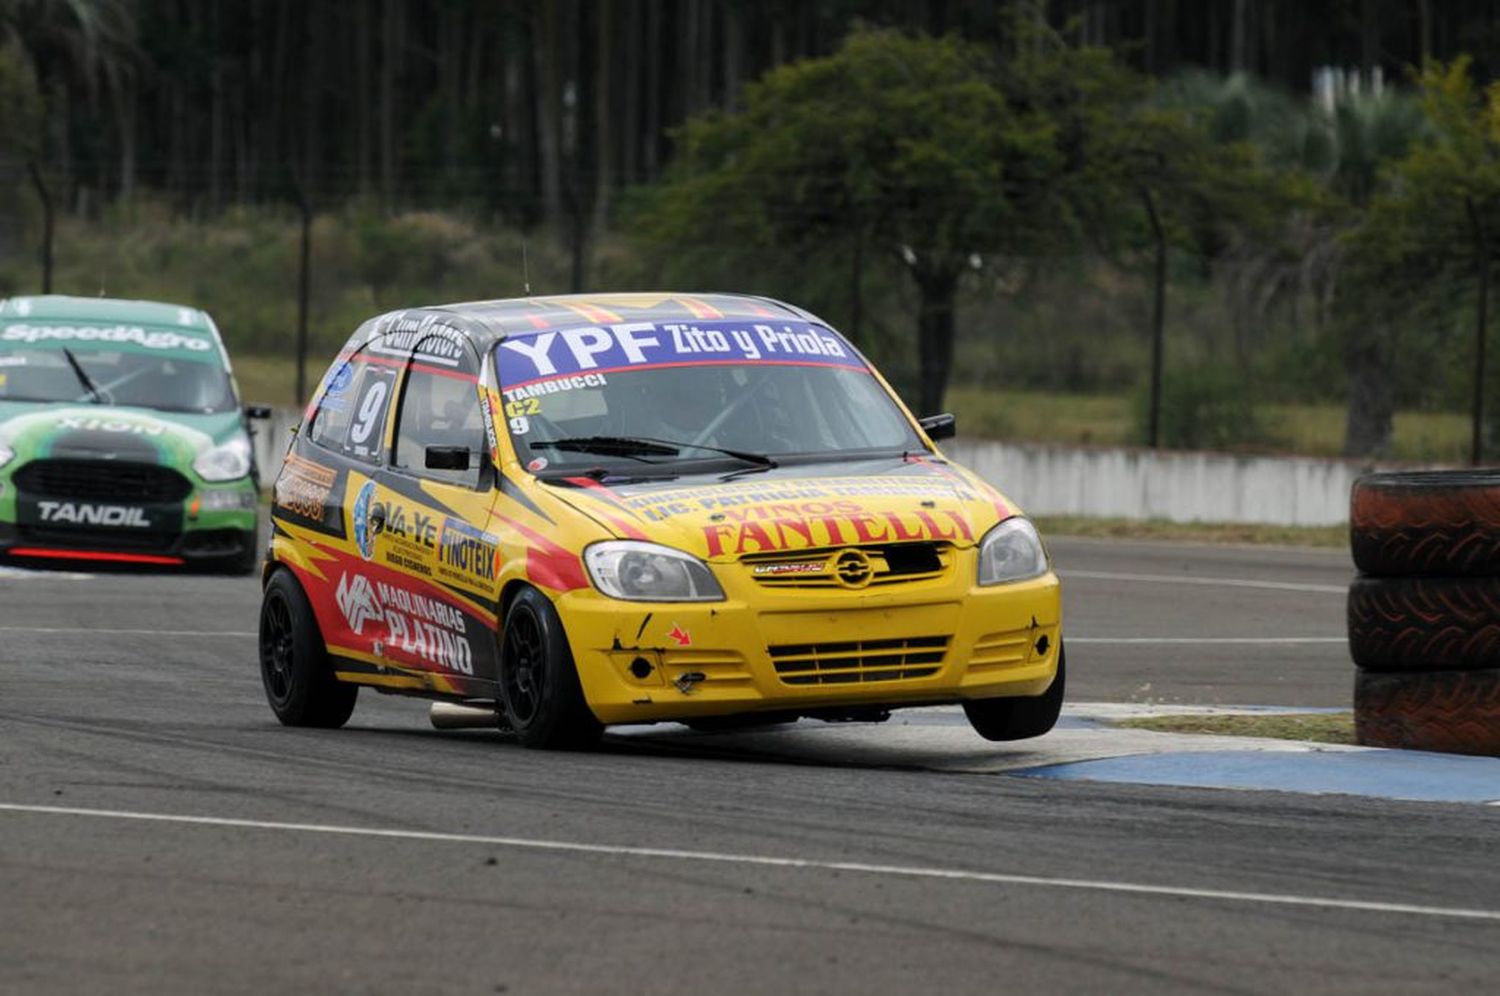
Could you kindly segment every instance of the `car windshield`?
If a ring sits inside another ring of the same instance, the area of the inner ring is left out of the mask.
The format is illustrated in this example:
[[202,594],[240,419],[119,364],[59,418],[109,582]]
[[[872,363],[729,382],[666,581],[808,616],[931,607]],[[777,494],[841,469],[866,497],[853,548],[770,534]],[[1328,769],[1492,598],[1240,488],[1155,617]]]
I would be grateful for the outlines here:
[[0,344],[0,402],[93,403],[143,407],[172,412],[209,413],[232,410],[236,403],[227,372],[219,361],[218,350],[204,351],[202,359],[176,352],[169,353],[99,347],[85,342],[49,343],[36,345]]
[[851,346],[824,327],[800,322],[703,322],[690,324],[636,323],[512,335],[495,347],[508,427],[520,460],[534,472],[552,475],[600,467],[611,473],[650,473],[649,465],[673,465],[683,461],[722,462],[751,469],[791,461],[856,459],[878,454],[925,450],[908,419]]

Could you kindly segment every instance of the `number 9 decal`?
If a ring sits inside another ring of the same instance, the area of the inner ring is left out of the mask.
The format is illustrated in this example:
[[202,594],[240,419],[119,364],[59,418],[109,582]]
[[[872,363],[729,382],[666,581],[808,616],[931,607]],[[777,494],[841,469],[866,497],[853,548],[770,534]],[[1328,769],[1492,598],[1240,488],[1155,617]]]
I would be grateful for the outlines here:
[[367,387],[359,403],[355,419],[350,428],[350,439],[353,444],[363,445],[371,436],[377,427],[389,389],[389,382],[384,379],[376,379]]
[[518,436],[527,434],[530,428],[529,419],[525,416],[517,416],[509,419],[509,424],[511,433]]

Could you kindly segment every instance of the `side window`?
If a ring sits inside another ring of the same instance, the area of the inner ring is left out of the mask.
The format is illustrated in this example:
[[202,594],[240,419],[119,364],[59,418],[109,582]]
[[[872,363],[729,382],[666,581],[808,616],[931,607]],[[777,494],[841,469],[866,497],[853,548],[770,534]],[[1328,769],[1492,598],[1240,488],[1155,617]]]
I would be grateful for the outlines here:
[[308,436],[312,442],[354,459],[369,463],[378,463],[386,416],[394,393],[396,369],[390,366],[373,362],[370,356],[363,351],[343,363],[333,374],[312,421]]
[[[424,364],[422,344],[418,344],[405,381],[399,410],[393,465],[410,473],[472,488],[479,485],[479,472],[485,440],[476,376],[468,356],[455,368]],[[461,469],[429,468],[426,464],[427,448],[436,446],[468,449],[468,467]]]

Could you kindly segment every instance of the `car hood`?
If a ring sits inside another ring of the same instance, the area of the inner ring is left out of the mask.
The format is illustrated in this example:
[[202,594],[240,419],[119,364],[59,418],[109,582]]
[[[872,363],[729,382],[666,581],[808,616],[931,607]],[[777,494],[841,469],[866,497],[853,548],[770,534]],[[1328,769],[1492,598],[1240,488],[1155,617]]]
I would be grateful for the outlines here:
[[669,481],[617,484],[581,478],[548,481],[561,498],[620,537],[664,544],[712,561],[731,561],[749,555],[834,547],[879,545],[911,541],[943,541],[958,546],[974,546],[995,523],[1019,512],[1003,495],[968,471],[935,457],[832,463],[779,468],[722,482],[715,476],[684,477]]
[[0,406],[0,445],[15,451],[18,461],[42,458],[107,459],[170,465],[187,469],[198,455],[242,430],[239,415],[233,411],[213,414],[165,413],[147,409],[92,405],[65,405],[10,404]]

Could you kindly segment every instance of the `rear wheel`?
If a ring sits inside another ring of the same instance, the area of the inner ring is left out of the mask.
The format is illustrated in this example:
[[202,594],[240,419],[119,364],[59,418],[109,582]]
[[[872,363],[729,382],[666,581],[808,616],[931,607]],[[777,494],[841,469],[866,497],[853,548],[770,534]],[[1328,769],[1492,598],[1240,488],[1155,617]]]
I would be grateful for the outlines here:
[[521,589],[505,614],[499,669],[502,716],[523,746],[546,749],[581,749],[597,743],[604,729],[586,704],[561,621],[549,600],[534,588]]
[[260,619],[259,642],[261,673],[267,699],[275,715],[284,725],[329,728],[341,727],[349,718],[356,702],[358,686],[336,680],[311,606],[299,583],[287,569],[277,569],[265,588]]
[[1040,736],[1051,730],[1059,717],[1065,690],[1065,650],[1060,646],[1056,676],[1046,692],[1039,696],[997,698],[968,701],[963,704],[965,713],[975,731],[986,740],[1001,742],[1026,739]]

